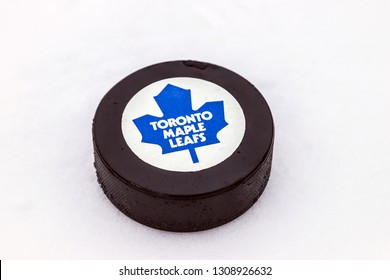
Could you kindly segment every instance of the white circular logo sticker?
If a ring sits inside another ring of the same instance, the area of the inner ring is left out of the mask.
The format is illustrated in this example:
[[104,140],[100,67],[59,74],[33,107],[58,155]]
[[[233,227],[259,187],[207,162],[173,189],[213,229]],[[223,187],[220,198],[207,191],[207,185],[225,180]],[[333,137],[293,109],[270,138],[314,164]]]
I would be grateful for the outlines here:
[[147,86],[134,95],[126,106],[122,116],[122,130],[125,141],[133,152],[143,161],[153,166],[166,170],[184,172],[197,171],[215,166],[232,155],[242,141],[245,131],[245,119],[243,111],[236,99],[226,90],[218,85],[202,79],[183,77],[177,77],[157,81]]

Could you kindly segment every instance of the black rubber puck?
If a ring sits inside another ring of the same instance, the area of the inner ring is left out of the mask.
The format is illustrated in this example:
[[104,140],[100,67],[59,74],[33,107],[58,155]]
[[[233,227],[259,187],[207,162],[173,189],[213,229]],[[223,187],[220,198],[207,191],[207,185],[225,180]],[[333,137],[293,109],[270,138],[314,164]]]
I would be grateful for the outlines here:
[[258,90],[244,78],[229,70],[212,64],[193,61],[172,61],[149,66],[130,75],[118,83],[105,95],[97,109],[93,124],[93,136],[95,163],[98,180],[106,195],[116,207],[129,217],[147,226],[168,231],[196,231],[208,229],[222,225],[241,215],[255,203],[263,191],[270,177],[274,134],[274,127],[271,112],[265,100]]

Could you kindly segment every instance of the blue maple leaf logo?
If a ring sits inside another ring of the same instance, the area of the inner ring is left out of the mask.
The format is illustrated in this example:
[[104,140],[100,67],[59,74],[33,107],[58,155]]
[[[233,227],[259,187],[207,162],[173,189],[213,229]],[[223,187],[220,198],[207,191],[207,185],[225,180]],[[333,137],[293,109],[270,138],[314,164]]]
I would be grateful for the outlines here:
[[229,124],[224,119],[224,106],[223,101],[217,101],[207,102],[197,110],[192,110],[191,91],[188,89],[184,89],[167,83],[167,86],[154,98],[163,113],[163,117],[158,117],[150,115],[145,115],[132,120],[142,135],[142,142],[159,145],[162,149],[162,154],[170,153],[185,150],[189,150],[193,164],[199,162],[195,149],[203,146],[220,143],[216,135],[222,129]]

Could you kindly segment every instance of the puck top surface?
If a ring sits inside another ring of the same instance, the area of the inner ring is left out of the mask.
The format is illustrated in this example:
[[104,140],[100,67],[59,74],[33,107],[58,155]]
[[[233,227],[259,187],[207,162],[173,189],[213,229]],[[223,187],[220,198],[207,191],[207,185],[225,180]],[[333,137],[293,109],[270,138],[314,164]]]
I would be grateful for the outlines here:
[[208,196],[234,188],[257,170],[262,164],[272,149],[274,130],[271,112],[264,98],[256,88],[241,76],[227,69],[211,64],[192,61],[174,61],[153,65],[142,69],[128,76],[118,83],[104,96],[95,114],[93,129],[95,151],[109,171],[119,180],[143,192],[162,197],[197,197]]

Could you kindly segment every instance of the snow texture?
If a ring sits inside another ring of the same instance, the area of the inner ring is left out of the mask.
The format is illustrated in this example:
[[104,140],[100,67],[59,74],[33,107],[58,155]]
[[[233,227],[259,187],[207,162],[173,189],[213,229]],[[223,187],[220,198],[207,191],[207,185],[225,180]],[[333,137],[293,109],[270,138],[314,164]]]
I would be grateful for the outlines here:
[[[33,1],[1,0],[0,5],[0,192],[0,259],[20,258],[160,259],[357,259],[390,258],[390,72],[389,1],[368,0],[292,1],[283,0],[263,1],[146,1]],[[226,67],[245,77],[261,91],[271,107],[276,127],[273,169],[269,184],[259,201],[245,214],[231,223],[215,229],[194,233],[170,233],[149,228],[132,221],[117,210],[106,198],[97,182],[93,165],[91,127],[95,110],[102,97],[117,82],[134,71],[154,63],[179,59],[191,59],[210,62]]]

